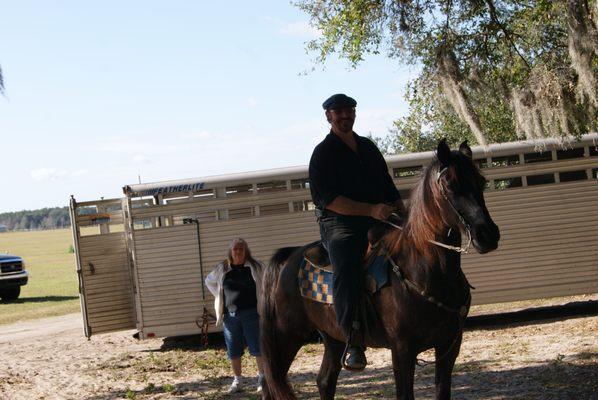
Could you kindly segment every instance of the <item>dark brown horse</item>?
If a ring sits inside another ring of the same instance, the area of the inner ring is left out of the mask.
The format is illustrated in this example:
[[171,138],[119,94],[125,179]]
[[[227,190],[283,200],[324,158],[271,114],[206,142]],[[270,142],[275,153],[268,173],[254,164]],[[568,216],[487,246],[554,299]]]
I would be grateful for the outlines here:
[[[418,354],[428,349],[435,348],[435,365],[436,399],[449,399],[451,395],[451,374],[461,344],[463,323],[470,306],[470,287],[461,268],[461,233],[465,233],[479,254],[497,249],[500,234],[486,207],[483,195],[485,180],[472,161],[472,153],[466,142],[462,143],[458,151],[451,151],[443,140],[438,145],[436,158],[423,172],[421,179],[412,192],[408,214],[402,229],[393,229],[384,235],[375,252],[386,253],[391,261],[388,271],[389,283],[370,298],[377,317],[379,329],[366,334],[366,344],[370,347],[385,347],[391,349],[397,399],[413,399],[414,371]],[[274,256],[264,275],[264,288],[261,308],[262,348],[267,385],[264,389],[263,399],[287,400],[296,398],[287,380],[287,372],[298,350],[316,331],[320,333],[325,347],[323,359],[317,379],[320,399],[334,399],[345,339],[336,323],[333,307],[301,297],[298,285],[298,271],[304,252],[308,246],[280,249]]]

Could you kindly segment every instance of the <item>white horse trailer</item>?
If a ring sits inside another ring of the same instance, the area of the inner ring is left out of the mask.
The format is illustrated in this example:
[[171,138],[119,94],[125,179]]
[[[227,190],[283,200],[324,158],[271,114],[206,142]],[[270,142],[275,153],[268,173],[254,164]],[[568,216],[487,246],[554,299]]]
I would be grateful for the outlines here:
[[[310,196],[307,167],[294,167],[203,178],[124,186],[125,198],[82,202],[71,199],[71,214],[81,301],[86,336],[125,329],[137,329],[141,338],[174,336],[200,333],[200,321],[204,307],[213,310],[213,298],[203,285],[203,279],[225,255],[229,241],[234,237],[243,237],[247,240],[255,257],[266,262],[277,248],[304,244],[320,238]],[[486,203],[495,221],[501,229],[501,239],[498,250],[487,255],[469,254],[463,256],[463,269],[474,287],[473,304],[482,304],[598,292],[598,134],[593,133],[565,147],[553,140],[516,142],[473,148],[474,159],[487,179]],[[432,151],[386,157],[389,169],[404,199],[408,199],[409,190],[416,182],[422,169],[433,157]]]

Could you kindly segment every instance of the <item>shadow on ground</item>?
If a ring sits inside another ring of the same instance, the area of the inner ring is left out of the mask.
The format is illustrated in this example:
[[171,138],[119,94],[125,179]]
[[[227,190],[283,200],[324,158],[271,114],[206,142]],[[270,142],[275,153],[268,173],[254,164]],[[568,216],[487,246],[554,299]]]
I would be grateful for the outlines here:
[[[458,364],[453,375],[453,399],[500,399],[505,398],[527,400],[576,399],[598,400],[598,363],[598,353],[580,353],[574,356],[526,367],[510,369],[498,369],[492,366],[493,362],[486,360]],[[214,378],[160,386],[151,385],[140,391],[114,391],[90,397],[86,400],[105,400],[118,398],[157,399],[179,398],[184,399],[256,399],[260,398],[253,392],[253,379],[246,392],[226,396],[225,391],[229,383],[230,377]],[[395,394],[391,366],[377,369],[367,369],[363,373],[352,374],[343,371],[339,380],[336,399],[395,399]],[[289,375],[299,399],[317,399],[316,372]],[[427,366],[416,370],[415,396],[419,399],[432,399],[434,395],[434,366]]]
[[[201,335],[187,335],[189,336],[184,336],[164,338],[159,351],[184,350],[191,350],[200,351],[205,349],[202,345]],[[225,348],[225,344],[223,334],[220,332],[208,334],[208,344],[207,349],[221,349]]]
[[[598,400],[598,353],[588,352],[566,357],[555,354],[552,361],[529,363],[524,367],[511,368],[494,360],[480,360],[458,363],[453,374],[453,398],[489,400],[506,398],[520,400],[559,400],[563,399]],[[254,385],[253,378],[248,384],[248,391],[232,395],[224,394],[230,382],[230,376],[213,374],[217,376],[172,384],[164,383],[157,385],[148,384],[143,390],[116,390],[90,397],[86,400],[103,400],[125,398],[141,400],[156,399],[199,399],[203,400],[230,399],[254,400],[261,398],[253,392]],[[392,367],[388,366],[381,368],[369,368],[361,373],[353,374],[343,371],[340,376],[336,399],[377,399],[395,399],[395,394]],[[501,316],[495,319],[485,316],[480,323],[470,325],[469,330],[499,330],[507,326],[517,326],[550,323],[555,321],[596,314],[596,302],[583,302],[583,304],[568,305],[564,308],[560,307],[529,309],[508,318]],[[166,338],[159,349],[152,352],[167,352],[181,350],[193,357],[193,353],[203,351],[200,334],[182,337]],[[291,374],[290,379],[298,398],[303,400],[319,398],[316,383],[316,370],[308,372]],[[434,399],[434,365],[424,367],[417,367],[414,391],[417,399]],[[208,350],[223,350],[225,346],[222,333],[209,334]],[[554,316],[561,312],[560,319]]]
[[[560,320],[564,320],[572,318],[582,318],[594,315],[598,315],[598,301],[584,301],[580,302],[573,302],[557,306],[539,307],[529,308],[517,311],[492,314],[471,316],[466,319],[465,330],[471,331],[480,330],[499,330],[507,327],[511,327],[542,324],[549,324]],[[168,351],[177,349],[184,350],[202,350],[200,335],[191,335],[168,338],[165,338],[159,351]],[[220,349],[225,347],[222,333],[218,332],[208,334],[208,349]],[[318,334],[314,334],[311,343],[319,343],[320,339]]]
[[561,305],[536,307],[528,308],[516,311],[491,314],[470,316],[466,319],[465,326],[465,330],[491,330],[506,326],[512,327],[519,326],[524,326],[530,324],[547,324],[559,320],[563,320],[573,318],[582,318],[595,315],[598,315],[598,301],[588,301],[572,302]]
[[72,300],[80,298],[77,296],[44,296],[42,297],[22,297],[13,301],[5,302],[7,304],[14,304],[33,303],[56,302]]
[[[202,344],[201,335],[187,335],[189,336],[184,336],[165,338],[163,339],[163,343],[158,351],[183,350],[204,350]],[[225,349],[225,344],[222,332],[208,333],[208,345],[206,349]],[[307,343],[320,343],[321,340],[319,334],[315,333]]]

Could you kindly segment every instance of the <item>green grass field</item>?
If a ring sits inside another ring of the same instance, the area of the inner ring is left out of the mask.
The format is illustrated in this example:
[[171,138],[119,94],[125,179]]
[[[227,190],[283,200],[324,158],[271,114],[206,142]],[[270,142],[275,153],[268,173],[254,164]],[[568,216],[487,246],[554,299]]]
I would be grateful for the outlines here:
[[25,267],[29,273],[29,283],[21,288],[21,295],[17,301],[9,303],[0,302],[0,325],[19,321],[66,314],[79,311],[78,285],[77,280],[75,255],[69,252],[69,248],[72,244],[72,235],[70,229],[60,229],[62,230],[0,233],[0,253],[8,252],[22,257],[26,263]]

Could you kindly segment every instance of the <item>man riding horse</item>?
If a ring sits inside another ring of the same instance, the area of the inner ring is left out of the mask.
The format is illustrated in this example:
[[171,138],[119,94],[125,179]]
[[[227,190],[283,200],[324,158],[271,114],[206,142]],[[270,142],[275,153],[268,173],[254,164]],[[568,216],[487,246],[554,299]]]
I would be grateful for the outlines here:
[[331,132],[315,148],[309,164],[309,178],[311,194],[315,204],[322,242],[328,251],[331,262],[334,267],[333,284],[334,308],[338,324],[346,337],[346,349],[342,362],[346,370],[361,371],[366,365],[363,322],[358,310],[364,293],[364,276],[362,263],[368,247],[368,230],[374,225],[376,220],[386,220],[395,210],[401,213],[405,210],[399,194],[390,176],[386,163],[381,153],[372,141],[353,132],[356,103],[354,99],[343,94],[334,94],[323,103],[326,117],[331,126]]

